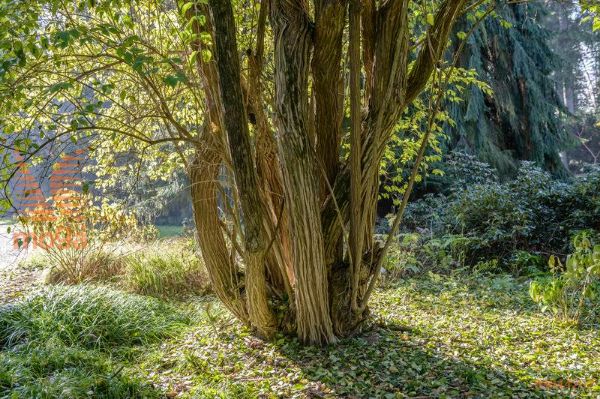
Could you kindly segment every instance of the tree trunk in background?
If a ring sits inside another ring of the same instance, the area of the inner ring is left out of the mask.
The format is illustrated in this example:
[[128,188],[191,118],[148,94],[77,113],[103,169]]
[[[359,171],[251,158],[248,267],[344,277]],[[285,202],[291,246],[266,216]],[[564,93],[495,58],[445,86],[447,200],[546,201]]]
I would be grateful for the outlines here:
[[[560,75],[561,79],[559,82],[560,86],[559,92],[565,106],[570,114],[575,114],[576,107],[575,76],[563,70]],[[566,37],[566,33],[571,29],[571,19],[569,15],[569,11],[565,6],[558,4],[558,16],[560,37],[562,38]],[[564,43],[565,45],[569,45],[569,43]]]

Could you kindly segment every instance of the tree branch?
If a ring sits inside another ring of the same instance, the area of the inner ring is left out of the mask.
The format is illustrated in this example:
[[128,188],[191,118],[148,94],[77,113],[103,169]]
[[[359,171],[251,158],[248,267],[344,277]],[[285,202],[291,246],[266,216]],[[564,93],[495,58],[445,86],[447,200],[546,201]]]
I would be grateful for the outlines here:
[[432,72],[436,64],[442,57],[455,21],[461,13],[468,0],[445,0],[440,7],[434,18],[434,24],[429,30],[423,47],[418,54],[417,59],[410,73],[404,103],[406,105],[410,104],[421,92],[427,83]]

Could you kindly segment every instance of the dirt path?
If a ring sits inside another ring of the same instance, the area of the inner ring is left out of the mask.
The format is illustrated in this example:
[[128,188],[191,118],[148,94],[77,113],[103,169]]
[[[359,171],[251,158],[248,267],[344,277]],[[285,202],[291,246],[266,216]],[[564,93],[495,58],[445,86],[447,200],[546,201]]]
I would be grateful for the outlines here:
[[14,269],[0,270],[0,306],[14,302],[18,299],[28,295],[41,285],[40,271],[34,270]]
[[0,305],[11,302],[20,297],[27,294],[39,284],[41,271],[36,270],[27,270],[19,267],[19,263],[27,257],[26,251],[22,251],[14,250],[11,236],[8,232],[9,224],[0,220]]
[[12,243],[12,234],[8,232],[9,227],[10,229],[10,224],[4,221],[0,221],[0,270],[4,270],[15,267],[23,256],[22,251],[14,250]]

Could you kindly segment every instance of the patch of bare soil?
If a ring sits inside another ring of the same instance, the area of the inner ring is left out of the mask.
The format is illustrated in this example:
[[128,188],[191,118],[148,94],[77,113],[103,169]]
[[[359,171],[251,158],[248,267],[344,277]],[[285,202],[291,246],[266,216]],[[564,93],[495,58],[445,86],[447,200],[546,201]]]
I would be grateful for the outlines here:
[[28,294],[41,285],[41,271],[37,270],[27,270],[20,268],[10,268],[8,269],[0,270],[0,305],[11,303]]
[[41,270],[27,270],[19,266],[19,263],[27,257],[26,251],[18,251],[13,248],[12,238],[8,230],[9,225],[0,221],[0,305],[12,302],[29,293],[36,287],[41,284]]

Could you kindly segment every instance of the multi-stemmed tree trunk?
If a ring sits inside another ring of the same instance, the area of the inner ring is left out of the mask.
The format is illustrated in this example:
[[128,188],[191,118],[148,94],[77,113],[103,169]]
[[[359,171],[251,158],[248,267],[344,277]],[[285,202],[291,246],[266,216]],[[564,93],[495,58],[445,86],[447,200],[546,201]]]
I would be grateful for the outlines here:
[[[359,329],[369,315],[368,300],[374,289],[390,240],[381,248],[373,239],[379,183],[380,160],[402,114],[435,75],[429,100],[439,95],[444,55],[455,20],[468,9],[481,15],[480,6],[493,0],[205,0],[78,2],[42,0],[0,3],[6,18],[0,18],[0,122],[3,132],[23,131],[0,148],[0,156],[11,146],[25,154],[33,154],[59,138],[84,136],[102,149],[96,155],[112,166],[116,163],[107,154],[142,144],[141,157],[149,146],[169,145],[160,151],[177,152],[189,172],[199,245],[216,294],[233,314],[265,338],[280,332],[295,334],[305,343],[330,343]],[[431,132],[434,109],[427,119],[429,127],[422,140],[392,232],[397,229]],[[0,168],[0,186],[11,177]],[[8,156],[0,157],[0,166],[10,164]],[[193,161],[188,160],[190,145],[196,151]]]
[[[212,36],[213,61],[198,60],[209,111],[203,142],[197,145],[197,160],[191,167],[192,192],[200,247],[217,295],[236,316],[266,338],[279,331],[297,335],[303,342],[324,344],[356,331],[368,316],[368,302],[385,252],[373,242],[380,159],[402,111],[423,89],[444,52],[453,23],[464,10],[467,0],[444,0],[427,19],[429,29],[420,43],[411,43],[410,0],[316,0],[310,5],[304,0],[262,0],[253,49],[246,49],[246,64],[240,60],[235,19],[234,5],[228,0],[210,0],[208,5],[197,4],[185,13],[193,24],[198,13],[206,16],[206,23],[195,30],[207,30]],[[273,60],[274,95],[265,94],[263,79],[266,47]],[[350,156],[346,162],[341,155],[345,103],[350,109]],[[233,184],[231,190],[223,191],[217,181],[224,174]],[[220,209],[225,209],[231,224],[221,222]],[[343,45],[346,28],[350,44]],[[410,64],[416,46],[416,59]],[[204,44],[196,42],[197,51]]]

